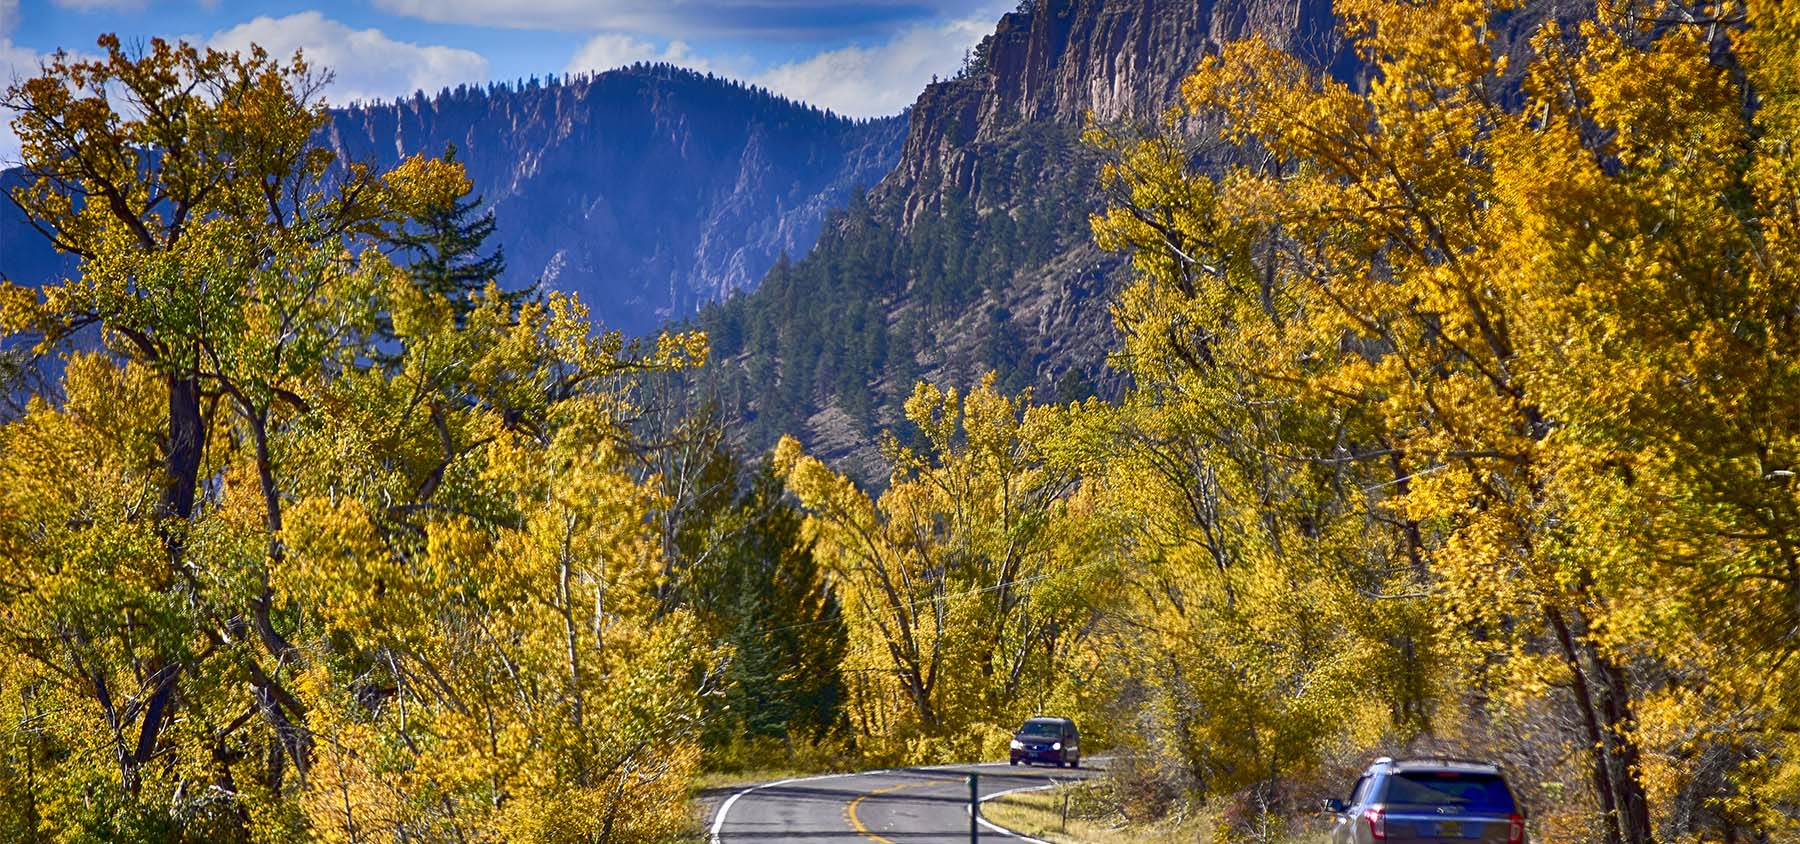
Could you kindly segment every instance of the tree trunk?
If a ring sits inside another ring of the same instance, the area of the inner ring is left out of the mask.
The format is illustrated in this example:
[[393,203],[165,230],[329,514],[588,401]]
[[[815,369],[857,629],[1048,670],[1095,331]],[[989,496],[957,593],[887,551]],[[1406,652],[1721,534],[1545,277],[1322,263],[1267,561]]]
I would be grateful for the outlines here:
[[[164,454],[164,476],[158,504],[159,529],[168,563],[170,580],[174,581],[183,562],[187,525],[193,515],[205,433],[198,378],[192,372],[169,376],[169,429]],[[178,660],[159,655],[152,664],[150,676],[156,678],[139,729],[138,739],[126,763],[125,789],[135,795],[140,784],[139,769],[153,757],[163,728],[172,716],[170,705],[175,698],[181,667]]]
[[1600,683],[1599,706],[1611,745],[1608,760],[1613,767],[1612,776],[1621,831],[1626,844],[1652,844],[1655,838],[1649,815],[1647,795],[1638,773],[1642,770],[1641,754],[1634,733],[1636,725],[1630,706],[1629,690],[1622,666],[1590,644],[1585,646],[1589,660]]
[[1619,825],[1615,790],[1611,778],[1612,770],[1606,759],[1605,741],[1584,669],[1570,629],[1560,612],[1552,608],[1547,611],[1547,617],[1554,631],[1564,660],[1572,675],[1571,687],[1581,716],[1586,738],[1593,757],[1592,773],[1595,793],[1601,804],[1602,814],[1605,819],[1604,832],[1606,844],[1621,844],[1622,837]]
[[1623,669],[1585,639],[1585,624],[1578,629],[1560,612],[1552,608],[1547,614],[1563,656],[1572,673],[1572,687],[1592,751],[1595,788],[1607,820],[1605,831],[1607,844],[1654,844],[1655,838],[1649,817],[1647,793],[1639,776],[1642,758],[1632,733],[1635,725],[1629,704],[1629,690]]
[[[159,515],[164,519],[185,521],[191,518],[195,502],[204,438],[204,425],[197,374],[185,373],[169,376],[169,438],[165,448],[165,475],[159,501]],[[172,566],[180,563],[181,540],[165,529],[165,543],[170,553]]]
[[279,536],[284,528],[280,495],[275,479],[268,442],[266,412],[247,408],[245,414],[252,428],[259,480],[265,507],[265,526],[268,532],[266,559],[260,575],[260,591],[254,607],[254,623],[259,636],[272,655],[280,661],[287,661],[298,657],[297,649],[274,628],[271,618],[273,596],[270,573],[285,562],[285,545]]
[[[297,699],[276,681],[281,665],[298,659],[299,651],[274,628],[271,615],[273,596],[271,572],[285,561],[285,547],[280,537],[283,521],[280,493],[275,480],[267,431],[267,411],[244,406],[244,415],[251,428],[257,464],[259,482],[265,507],[265,526],[268,533],[266,559],[260,573],[260,590],[253,604],[253,626],[264,646],[276,660],[277,667],[274,676],[253,666],[252,686],[264,701],[263,713],[292,760],[297,775],[303,784],[310,767],[311,736],[303,720],[304,712]],[[266,771],[267,783],[271,789],[279,788],[286,767],[277,760]],[[281,709],[284,705],[292,710],[297,718],[288,718]]]
[[[576,525],[574,514],[567,514],[565,518],[565,531],[558,554],[558,608],[564,627],[566,667],[568,673],[571,721],[579,732],[584,726],[584,699],[581,666],[579,655],[579,627],[575,620],[573,604],[574,596],[571,588],[573,541]],[[583,764],[582,785],[587,786],[585,768]]]

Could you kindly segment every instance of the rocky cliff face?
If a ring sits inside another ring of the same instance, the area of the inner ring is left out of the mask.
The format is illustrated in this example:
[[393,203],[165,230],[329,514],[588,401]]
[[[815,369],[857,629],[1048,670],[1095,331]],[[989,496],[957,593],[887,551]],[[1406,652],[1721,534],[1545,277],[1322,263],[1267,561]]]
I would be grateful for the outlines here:
[[[413,154],[437,155],[454,143],[478,193],[494,207],[509,270],[501,283],[514,289],[538,281],[550,289],[579,292],[602,325],[640,335],[740,290],[754,286],[782,254],[802,255],[811,249],[830,210],[845,204],[854,190],[875,184],[887,174],[900,153],[905,117],[855,122],[739,84],[667,66],[645,65],[587,77],[511,86],[465,87],[393,102],[334,110],[321,138],[344,161],[364,161],[384,169]],[[76,269],[57,256],[8,203],[0,202],[0,276],[28,284],[43,283]],[[0,187],[20,177],[0,173]]]
[[1025,126],[1050,124],[1078,127],[1091,120],[1104,124],[1151,121],[1177,101],[1180,83],[1209,51],[1222,42],[1257,34],[1322,66],[1347,65],[1328,0],[1037,0],[1003,17],[977,51],[978,62],[958,78],[928,86],[915,104],[901,160],[883,188],[904,193],[906,222],[939,209],[946,197],[969,196],[982,208],[1002,207],[1013,200],[987,177],[992,149]]
[[537,280],[550,289],[579,292],[603,325],[643,334],[668,320],[690,317],[700,306],[754,285],[782,253],[801,255],[811,248],[830,209],[843,205],[852,190],[879,182],[897,158],[904,118],[854,122],[729,81],[666,66],[646,65],[582,78],[495,89],[465,88],[399,102],[336,111],[324,139],[345,160],[372,160],[386,167],[413,153],[437,154],[455,143],[477,191],[494,207],[509,267],[505,282],[514,288]]
[[[811,256],[713,315],[716,348],[743,369],[723,367],[724,393],[750,421],[749,446],[766,447],[777,429],[798,433],[813,450],[872,485],[883,482],[875,429],[907,429],[899,411],[916,378],[965,387],[993,369],[1007,389],[1031,388],[1041,401],[1115,392],[1118,376],[1106,370],[1105,355],[1118,346],[1107,306],[1126,279],[1124,261],[1094,248],[1087,216],[1101,207],[1096,158],[1079,140],[1087,123],[1152,125],[1177,101],[1180,83],[1217,44],[1256,33],[1346,78],[1356,74],[1337,31],[1329,0],[1033,0],[1001,18],[961,74],[926,88],[912,108],[901,160],[869,197],[868,208],[840,219]],[[843,360],[877,362],[853,385],[844,377],[812,380],[791,358],[822,353],[841,371]],[[856,298],[875,302],[887,324],[868,328]],[[784,312],[784,302],[806,302],[827,314]]]

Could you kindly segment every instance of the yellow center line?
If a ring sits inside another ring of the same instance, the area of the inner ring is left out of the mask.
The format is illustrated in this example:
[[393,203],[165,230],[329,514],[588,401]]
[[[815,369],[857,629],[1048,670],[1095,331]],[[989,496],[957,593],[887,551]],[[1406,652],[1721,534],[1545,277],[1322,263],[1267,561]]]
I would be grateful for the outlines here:
[[868,829],[858,815],[858,805],[868,798],[891,793],[906,789],[943,785],[944,782],[929,782],[905,783],[888,787],[865,793],[850,801],[845,810],[845,817],[856,832],[878,844],[896,844],[892,840],[876,834]]

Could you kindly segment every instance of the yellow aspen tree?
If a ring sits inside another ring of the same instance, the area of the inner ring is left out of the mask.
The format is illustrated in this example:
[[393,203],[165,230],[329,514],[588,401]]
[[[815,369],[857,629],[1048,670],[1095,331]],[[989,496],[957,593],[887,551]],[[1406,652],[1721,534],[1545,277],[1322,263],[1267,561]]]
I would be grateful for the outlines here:
[[875,682],[852,683],[853,709],[893,693],[892,704],[877,702],[864,730],[872,750],[918,761],[1002,750],[1015,721],[1051,701],[1078,699],[1071,685],[1093,677],[1092,639],[1118,559],[1071,463],[1053,458],[1047,446],[1065,424],[1066,409],[1029,406],[1029,396],[1002,396],[990,376],[968,394],[921,383],[907,404],[907,414],[922,433],[921,449],[904,448],[890,437],[886,450],[894,469],[891,484],[877,501],[785,439],[775,452],[774,467],[810,513],[809,527],[840,595],[850,636],[849,673],[875,677]]
[[[62,398],[37,397],[22,418],[2,425],[0,645],[21,670],[5,672],[10,755],[0,774],[23,840],[363,841],[398,836],[462,840],[665,841],[683,826],[700,698],[719,658],[685,616],[650,618],[656,557],[646,518],[656,487],[626,469],[639,375],[697,365],[706,355],[705,337],[679,334],[642,344],[596,331],[580,304],[564,296],[525,304],[491,286],[471,313],[417,286],[373,248],[383,229],[466,194],[469,182],[456,164],[419,158],[383,175],[337,161],[313,139],[326,114],[316,98],[322,78],[303,63],[154,42],[135,55],[107,37],[101,60],[55,59],[7,94],[34,181],[14,197],[55,245],[81,259],[82,278],[0,288],[0,327],[48,352],[77,331],[95,328],[110,354],[69,359]],[[372,339],[390,330],[400,356]]]
[[[1511,4],[1362,1],[1342,4],[1347,30],[1376,74],[1360,92],[1256,40],[1230,45],[1186,83],[1187,118],[1222,133],[1209,175],[1198,174],[1177,137],[1123,145],[1111,175],[1124,197],[1096,226],[1105,244],[1133,250],[1142,278],[1117,307],[1143,397],[1219,395],[1234,408],[1271,408],[1334,423],[1281,429],[1263,463],[1337,461],[1361,465],[1343,504],[1381,526],[1367,545],[1377,562],[1401,548],[1414,565],[1401,590],[1426,609],[1435,637],[1491,713],[1521,712],[1545,693],[1564,703],[1574,729],[1564,738],[1585,756],[1592,811],[1548,819],[1555,834],[1634,843],[1693,834],[1697,816],[1716,828],[1769,827],[1777,813],[1699,784],[1698,777],[1733,778],[1755,792],[1792,708],[1784,683],[1744,683],[1785,661],[1791,583],[1793,419],[1793,292],[1785,232],[1792,216],[1791,135],[1792,20],[1779,4],[1608,4],[1577,28],[1543,27],[1515,69],[1501,52],[1495,21]],[[1217,437],[1245,416],[1190,402],[1201,435]],[[1702,753],[1725,767],[1690,772],[1664,760]]]
[[703,338],[675,335],[649,348],[590,331],[585,310],[563,295],[515,308],[494,288],[460,321],[449,300],[407,287],[398,290],[392,325],[404,349],[394,373],[371,371],[325,385],[318,402],[335,410],[315,417],[295,447],[308,457],[296,479],[296,517],[284,533],[296,563],[276,584],[278,604],[321,618],[306,644],[313,684],[333,692],[313,732],[340,738],[324,753],[333,765],[331,787],[310,790],[304,806],[310,825],[345,840],[394,835],[489,840],[647,842],[665,840],[685,827],[686,784],[697,767],[700,708],[722,658],[685,611],[659,615],[655,589],[662,546],[648,517],[659,496],[655,483],[631,475],[632,380],[640,373],[693,366],[705,356]]

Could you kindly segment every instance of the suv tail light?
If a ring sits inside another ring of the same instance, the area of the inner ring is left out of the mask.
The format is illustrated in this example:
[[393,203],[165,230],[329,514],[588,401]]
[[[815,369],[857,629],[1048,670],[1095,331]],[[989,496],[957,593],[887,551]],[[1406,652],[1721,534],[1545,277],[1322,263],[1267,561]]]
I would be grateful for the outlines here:
[[[1380,807],[1367,808],[1360,818],[1368,823],[1370,835],[1374,840],[1383,841],[1388,840],[1385,828],[1385,809]],[[1513,844],[1517,844],[1516,840]]]
[[1509,844],[1522,844],[1524,836],[1524,820],[1522,816],[1514,813],[1510,818],[1507,840]]

